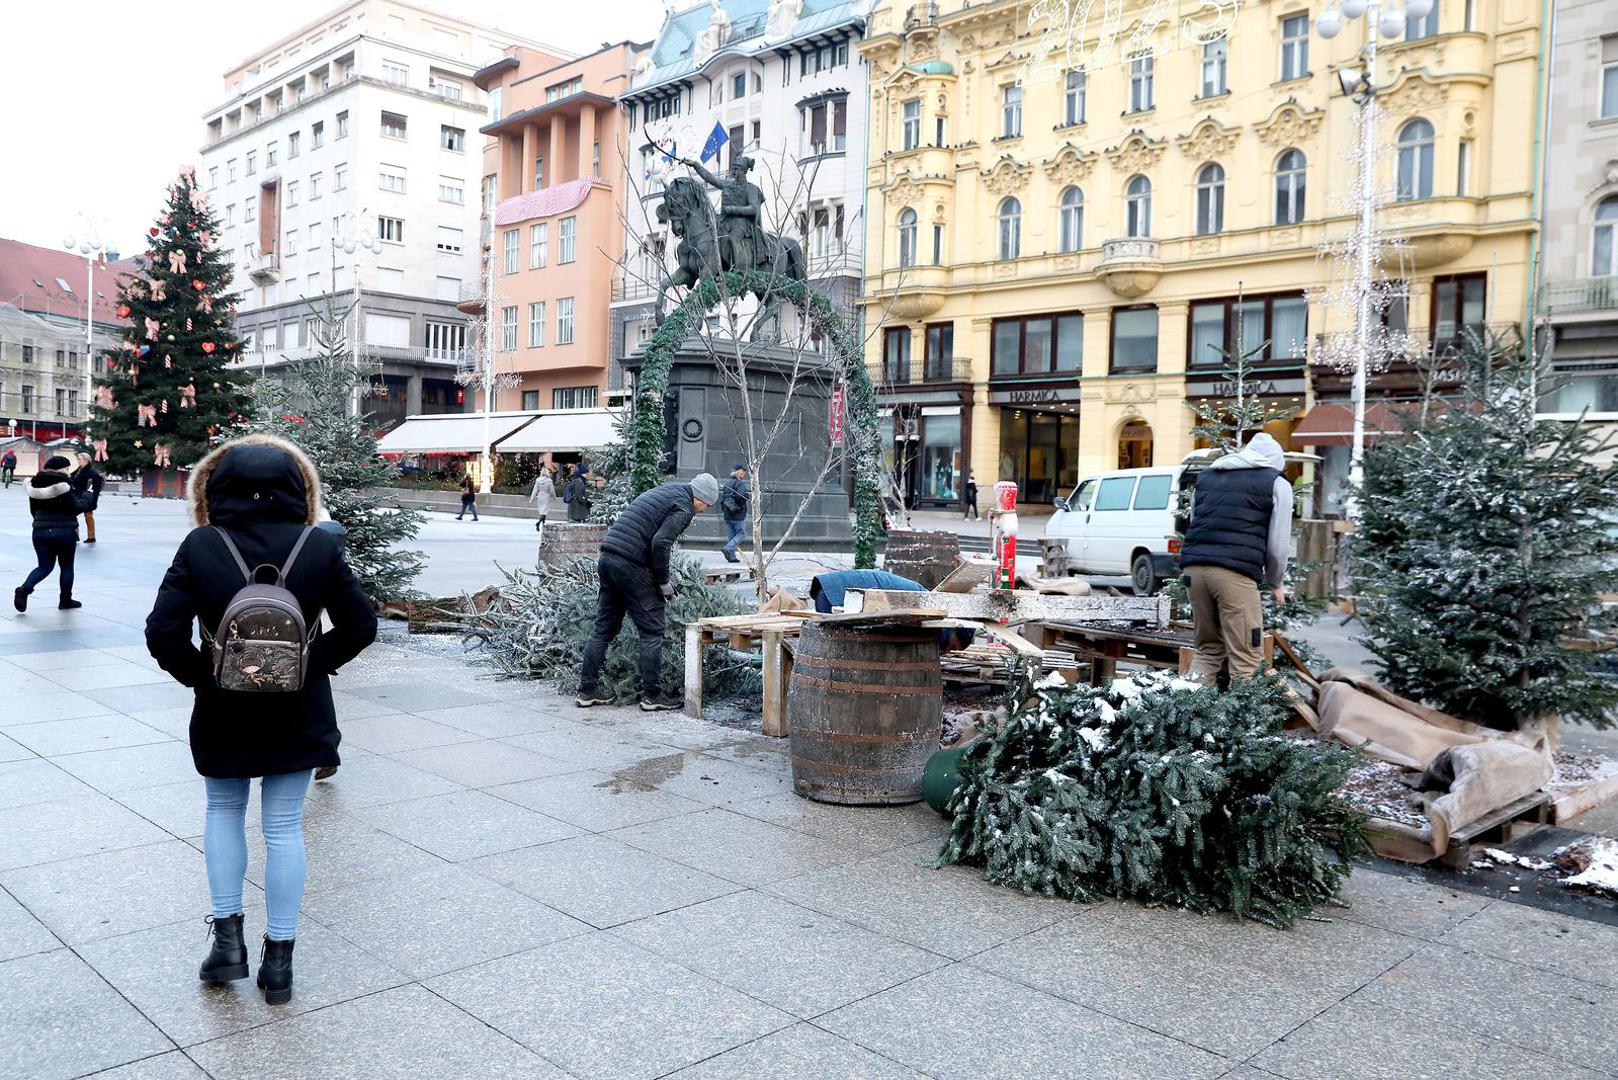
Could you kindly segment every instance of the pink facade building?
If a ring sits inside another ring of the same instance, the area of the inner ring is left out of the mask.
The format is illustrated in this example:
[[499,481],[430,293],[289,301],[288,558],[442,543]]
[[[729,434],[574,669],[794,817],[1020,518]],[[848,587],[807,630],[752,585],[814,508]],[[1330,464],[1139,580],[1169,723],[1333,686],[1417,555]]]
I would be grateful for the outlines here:
[[[611,350],[609,306],[612,280],[623,242],[625,128],[616,100],[625,91],[642,47],[626,41],[570,61],[520,46],[478,72],[474,81],[489,93],[492,119],[484,128],[482,204],[484,249],[492,262],[494,299],[489,321],[496,352],[495,371],[519,377],[521,386],[499,390],[497,409],[545,410],[604,407]],[[471,301],[462,309],[481,310],[481,301]]]

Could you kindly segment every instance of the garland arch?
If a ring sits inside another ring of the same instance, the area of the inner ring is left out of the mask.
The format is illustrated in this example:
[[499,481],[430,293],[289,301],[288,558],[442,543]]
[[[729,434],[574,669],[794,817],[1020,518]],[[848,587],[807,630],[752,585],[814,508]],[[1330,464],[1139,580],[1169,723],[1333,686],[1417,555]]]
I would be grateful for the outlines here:
[[852,449],[855,518],[854,551],[856,568],[873,568],[881,530],[878,418],[874,388],[857,333],[825,297],[809,290],[806,284],[752,271],[724,273],[723,290],[718,279],[701,279],[654,332],[644,353],[627,442],[633,497],[661,484],[665,434],[663,403],[675,353],[689,333],[726,294],[736,296],[757,288],[774,290],[803,312],[806,308],[811,324],[827,343],[836,371],[844,386],[845,437]]

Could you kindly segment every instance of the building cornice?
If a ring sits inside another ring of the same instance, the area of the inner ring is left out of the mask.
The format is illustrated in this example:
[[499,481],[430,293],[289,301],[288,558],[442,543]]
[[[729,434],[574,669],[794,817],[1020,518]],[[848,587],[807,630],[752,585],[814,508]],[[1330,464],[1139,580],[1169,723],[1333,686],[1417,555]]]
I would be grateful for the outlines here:
[[469,101],[452,99],[412,88],[399,86],[371,76],[359,75],[331,86],[285,108],[280,112],[201,147],[201,153],[205,154],[250,135],[260,134],[274,123],[303,109],[323,101],[351,88],[364,85],[452,107],[480,115],[486,115],[489,108]]

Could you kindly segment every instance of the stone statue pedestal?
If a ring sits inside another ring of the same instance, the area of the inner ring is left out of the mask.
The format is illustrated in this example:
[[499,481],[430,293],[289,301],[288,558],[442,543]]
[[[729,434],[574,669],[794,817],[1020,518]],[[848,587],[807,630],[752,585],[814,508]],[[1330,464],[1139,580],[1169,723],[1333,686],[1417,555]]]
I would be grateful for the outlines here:
[[[784,346],[740,342],[737,346],[746,358],[755,428],[761,432],[786,410],[790,418],[761,463],[765,543],[774,544],[807,498],[808,502],[787,543],[787,550],[852,551],[851,503],[840,460],[818,486],[815,479],[829,456],[833,367],[829,360]],[[665,401],[665,480],[686,479],[706,470],[724,483],[735,465],[748,459],[742,434],[745,418],[741,392],[718,365],[709,345],[693,336],[680,346],[673,358]],[[683,542],[696,547],[720,546],[726,533],[718,506],[694,520]],[[626,369],[638,375],[644,352],[639,350],[624,362]],[[788,408],[786,391],[796,361],[799,380]],[[714,342],[714,347],[730,349],[729,343]]]

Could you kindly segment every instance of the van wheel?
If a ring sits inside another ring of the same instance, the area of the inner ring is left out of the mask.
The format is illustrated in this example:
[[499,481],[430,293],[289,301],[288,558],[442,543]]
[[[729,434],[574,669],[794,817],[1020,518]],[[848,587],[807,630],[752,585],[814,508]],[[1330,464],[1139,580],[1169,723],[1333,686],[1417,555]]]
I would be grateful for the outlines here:
[[1135,594],[1141,596],[1150,596],[1155,594],[1160,583],[1155,575],[1150,555],[1143,552],[1136,555],[1131,566],[1131,583]]

